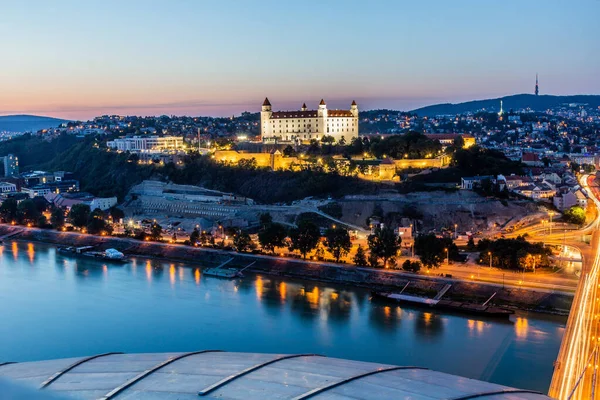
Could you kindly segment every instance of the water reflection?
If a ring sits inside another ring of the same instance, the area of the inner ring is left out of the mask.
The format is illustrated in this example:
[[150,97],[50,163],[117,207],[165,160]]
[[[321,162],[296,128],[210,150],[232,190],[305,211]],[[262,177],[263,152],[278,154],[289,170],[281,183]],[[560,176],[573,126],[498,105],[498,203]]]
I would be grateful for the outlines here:
[[444,325],[444,319],[441,315],[432,313],[431,312],[420,311],[417,315],[416,321],[414,326],[417,338],[426,340],[439,335],[443,333]]
[[529,328],[529,323],[527,319],[522,317],[517,317],[514,325],[515,329],[516,338],[522,341],[527,339],[528,332]]

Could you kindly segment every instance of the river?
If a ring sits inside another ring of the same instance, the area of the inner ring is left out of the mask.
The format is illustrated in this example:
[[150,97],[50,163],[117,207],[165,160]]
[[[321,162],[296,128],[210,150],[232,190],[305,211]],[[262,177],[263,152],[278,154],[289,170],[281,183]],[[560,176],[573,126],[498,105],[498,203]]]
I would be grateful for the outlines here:
[[123,266],[64,256],[53,247],[40,244],[9,242],[0,247],[0,361],[25,361],[88,355],[113,351],[138,352],[189,351],[204,349],[218,349],[232,351],[286,353],[315,353],[336,357],[401,365],[418,365],[441,371],[516,387],[547,391],[566,322],[565,318],[520,314],[505,322],[434,312],[371,300],[368,291],[318,283],[253,275],[232,281],[202,276],[200,268],[155,260],[137,259]]

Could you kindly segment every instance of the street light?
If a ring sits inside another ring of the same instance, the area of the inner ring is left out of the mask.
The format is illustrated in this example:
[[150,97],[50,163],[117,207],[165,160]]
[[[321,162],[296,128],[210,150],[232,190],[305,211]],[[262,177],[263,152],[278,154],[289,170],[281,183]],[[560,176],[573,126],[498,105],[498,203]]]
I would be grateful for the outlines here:
[[445,248],[447,258],[446,256],[446,265],[449,265],[449,249],[447,248]]
[[554,212],[552,211],[549,212],[550,219],[549,226],[550,224],[549,231],[550,236],[552,233],[552,218],[554,214]]
[[455,224],[454,225],[454,229],[455,227],[454,232],[455,230],[454,234],[454,238],[457,239],[457,226],[459,225]]
[[490,252],[488,252],[490,266],[490,270],[492,267],[492,253]]

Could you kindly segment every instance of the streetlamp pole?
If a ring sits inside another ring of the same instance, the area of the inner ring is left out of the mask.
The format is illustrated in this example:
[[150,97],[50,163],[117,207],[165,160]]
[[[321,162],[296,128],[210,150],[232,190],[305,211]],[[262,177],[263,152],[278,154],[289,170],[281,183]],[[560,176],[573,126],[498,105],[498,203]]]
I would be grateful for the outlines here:
[[446,264],[448,267],[449,263],[449,249],[447,248],[445,248],[446,254],[447,255],[446,260]]
[[490,252],[488,252],[489,259],[490,269],[492,268],[492,253]]
[[457,237],[457,224],[454,224],[454,229],[455,227],[454,234],[454,238],[456,241]]
[[549,229],[550,236],[552,233],[552,218],[554,214],[555,213],[551,211],[549,214],[550,218]]

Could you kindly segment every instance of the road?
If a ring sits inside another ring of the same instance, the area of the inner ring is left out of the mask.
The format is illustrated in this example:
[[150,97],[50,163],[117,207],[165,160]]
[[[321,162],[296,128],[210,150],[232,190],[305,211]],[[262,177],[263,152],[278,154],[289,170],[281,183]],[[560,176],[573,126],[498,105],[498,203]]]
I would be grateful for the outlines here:
[[[599,296],[600,247],[599,218],[597,217],[592,223],[583,229],[581,233],[591,234],[590,246],[583,244],[579,245],[584,260],[579,284],[574,299],[557,360],[549,392],[550,397],[571,400],[600,398],[600,376],[598,368],[600,363],[598,348],[600,341],[600,327],[599,323],[600,311],[600,300]],[[590,187],[593,177],[584,176],[581,183],[588,192],[596,207],[600,210],[600,193],[596,187]]]

